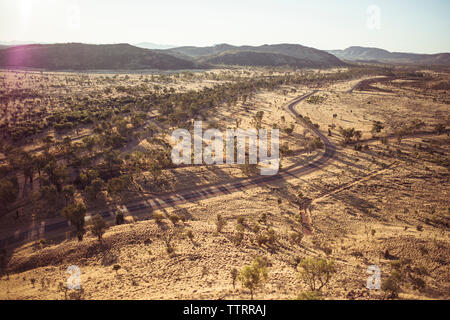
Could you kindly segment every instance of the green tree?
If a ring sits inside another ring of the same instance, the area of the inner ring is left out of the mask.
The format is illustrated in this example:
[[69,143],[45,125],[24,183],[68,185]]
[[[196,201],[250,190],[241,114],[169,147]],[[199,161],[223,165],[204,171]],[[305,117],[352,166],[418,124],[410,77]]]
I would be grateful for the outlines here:
[[371,132],[373,137],[375,137],[377,133],[381,132],[382,128],[383,130],[384,128],[383,124],[379,121],[374,121],[372,127]]
[[268,279],[267,260],[257,256],[251,265],[244,266],[239,275],[239,279],[242,284],[242,286],[250,290],[251,298],[253,301],[254,292]]
[[56,186],[52,185],[47,185],[49,186],[43,185],[40,190],[43,198],[50,204],[50,203],[54,203],[57,200],[58,196]]
[[345,129],[341,127],[339,130],[341,135],[342,135],[344,139],[344,143],[349,143],[355,135],[355,129],[353,128],[349,128]]
[[93,216],[90,222],[90,227],[91,231],[94,235],[98,237],[98,239],[101,243],[102,239],[102,237],[105,232],[107,228],[107,225],[103,218],[98,214],[97,214]]
[[118,225],[123,224],[125,220],[124,219],[124,215],[122,211],[120,210],[118,210],[115,215],[115,221],[116,225]]
[[48,158],[46,154],[40,154],[42,155],[37,155],[34,160],[34,167],[35,167],[37,171],[39,176],[41,176],[41,173],[42,171],[45,167],[48,161]]
[[333,274],[336,273],[336,268],[333,261],[329,261],[322,258],[306,258],[300,262],[299,266],[300,268],[299,272],[299,276],[309,287],[311,291],[319,291],[328,284]]
[[121,194],[125,189],[125,184],[122,178],[113,178],[108,181],[107,188],[108,193],[113,197],[115,197],[120,198]]
[[45,172],[48,176],[49,181],[54,185],[55,185],[58,193],[59,195],[62,191],[62,188],[64,183],[68,178],[69,177],[67,169],[64,165],[57,165],[56,161],[52,161],[46,165],[44,169]]
[[24,151],[23,153],[22,151],[21,157],[19,161],[19,165],[23,173],[25,180],[25,185],[27,180],[29,180],[31,185],[32,185],[33,181],[33,176],[35,168],[35,159],[33,155]]
[[78,240],[82,241],[84,233],[85,233],[84,224],[85,226],[85,220],[86,208],[83,203],[72,203],[64,208],[62,212],[63,216],[73,225],[76,231]]
[[253,118],[252,123],[256,129],[257,130],[261,129],[262,125],[262,121],[264,114],[264,112],[262,111],[258,111]]
[[17,198],[19,190],[18,189],[18,183],[17,178],[13,177],[15,178],[4,178],[0,180],[0,201],[5,211],[7,208],[8,204],[10,204],[14,202]]
[[91,184],[86,190],[89,194],[91,198],[95,199],[100,192],[104,189],[105,185],[104,181],[100,178],[95,178],[91,183]]
[[75,189],[73,185],[67,185],[62,188],[62,195],[64,196],[66,203],[66,205],[71,201],[73,200],[75,192]]

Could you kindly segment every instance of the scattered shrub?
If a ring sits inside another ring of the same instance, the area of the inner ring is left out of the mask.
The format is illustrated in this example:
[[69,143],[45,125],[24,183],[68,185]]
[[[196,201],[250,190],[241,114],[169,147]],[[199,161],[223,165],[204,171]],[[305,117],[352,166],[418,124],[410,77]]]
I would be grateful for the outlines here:
[[85,233],[84,227],[85,221],[86,207],[81,203],[74,203],[72,204],[67,206],[63,209],[62,214],[66,219],[70,221],[73,226],[75,227],[77,235],[79,241],[82,241],[84,233]]
[[193,234],[192,230],[187,230],[185,234],[188,239],[192,242],[194,238],[194,234]]
[[175,225],[180,219],[180,217],[176,214],[172,214],[169,216],[169,220]]
[[219,233],[221,233],[223,229],[226,224],[226,220],[219,214],[217,215],[216,224],[216,231]]
[[400,292],[400,286],[401,278],[398,272],[394,271],[389,278],[388,278],[382,282],[381,288],[386,294],[388,298],[394,298],[398,297],[398,293]]
[[300,231],[293,231],[295,232],[291,232],[289,236],[291,242],[297,245],[301,245],[300,244],[304,236],[304,234]]
[[115,215],[115,221],[116,225],[120,225],[124,223],[124,215],[122,211],[118,210]]
[[106,222],[104,220],[98,213],[91,218],[90,224],[91,232],[96,236],[97,236],[99,241],[103,240],[102,239],[102,237],[105,232],[107,228]]
[[331,260],[329,261],[322,258],[306,258],[300,262],[299,267],[301,268],[299,271],[299,276],[309,287],[311,291],[319,291],[328,284],[333,275],[337,271],[333,261]]
[[232,279],[233,289],[235,289],[235,285],[237,277],[238,277],[238,270],[235,268],[234,267],[231,271],[231,275]]
[[264,258],[257,257],[251,265],[247,265],[241,270],[239,275],[239,279],[242,284],[242,286],[250,290],[251,298],[253,301],[254,291],[259,287],[266,281],[268,277],[267,262]]

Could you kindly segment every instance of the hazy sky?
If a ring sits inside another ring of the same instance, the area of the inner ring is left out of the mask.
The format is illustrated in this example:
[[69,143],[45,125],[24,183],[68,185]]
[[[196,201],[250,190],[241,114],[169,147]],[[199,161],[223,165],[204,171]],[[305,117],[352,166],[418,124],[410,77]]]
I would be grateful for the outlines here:
[[150,42],[164,44],[201,46],[222,43],[255,45],[281,43],[296,43],[321,49],[342,49],[352,45],[380,47],[392,51],[427,53],[450,52],[450,0],[312,0],[308,1],[296,0],[160,0],[0,0],[0,41],[71,42],[104,43],[127,43]]

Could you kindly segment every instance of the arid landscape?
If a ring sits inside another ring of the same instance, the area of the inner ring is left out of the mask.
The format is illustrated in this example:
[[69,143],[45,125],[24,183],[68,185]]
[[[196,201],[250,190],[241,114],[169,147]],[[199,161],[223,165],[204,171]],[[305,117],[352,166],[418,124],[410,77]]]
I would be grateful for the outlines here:
[[[449,266],[449,124],[448,107],[450,99],[448,71],[410,67],[384,68],[373,66],[351,66],[325,70],[306,70],[248,67],[156,74],[73,73],[69,72],[2,71],[2,213],[0,218],[3,237],[1,299],[249,299],[251,292],[233,277],[232,269],[241,270],[258,256],[266,260],[267,280],[253,292],[257,299],[447,299],[450,287]],[[175,166],[170,162],[171,132],[176,127],[192,128],[192,119],[202,119],[204,128],[248,128],[255,126],[280,129],[281,168],[278,175],[262,181],[254,165],[193,165]],[[332,277],[321,290],[314,290],[301,275],[303,262],[321,258],[333,263]],[[82,290],[66,290],[67,268],[73,264],[81,269]],[[380,267],[383,288],[370,290],[366,286],[368,266]],[[87,222],[81,229],[66,224],[77,212],[75,203],[82,205]],[[106,223],[99,235],[90,219],[97,214]],[[82,241],[77,240],[82,228]]]
[[[283,314],[304,314],[309,301],[323,300],[320,305],[312,303],[312,313],[319,315],[330,300],[355,301],[351,306],[369,303],[370,313],[391,314],[385,307],[375,308],[373,303],[394,305],[413,313],[414,309],[399,302],[409,300],[450,300],[450,46],[449,1],[337,1],[327,0],[231,1],[0,0],[0,301],[5,305],[28,300],[140,300],[147,310],[175,319],[259,317],[269,319],[291,318]],[[115,313],[117,309],[101,306],[98,310]]]

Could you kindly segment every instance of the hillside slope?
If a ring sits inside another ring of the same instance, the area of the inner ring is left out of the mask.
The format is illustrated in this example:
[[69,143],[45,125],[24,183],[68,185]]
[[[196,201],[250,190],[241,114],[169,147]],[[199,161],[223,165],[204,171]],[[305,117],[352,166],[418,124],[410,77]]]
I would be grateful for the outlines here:
[[305,67],[314,68],[323,66],[322,64],[306,59],[302,59],[280,54],[249,51],[228,51],[218,55],[214,55],[210,57],[199,60],[207,63],[221,65],[221,64],[226,65],[253,66],[283,66],[287,65],[293,67],[297,67],[301,68]]
[[375,61],[389,63],[416,64],[427,65],[450,65],[450,53],[426,54],[405,53],[397,52],[390,52],[384,49],[352,46],[344,50],[333,50],[327,51],[330,53],[341,59],[352,61]]
[[177,69],[189,69],[205,67],[190,61],[178,58],[163,52],[149,50],[135,47],[128,44],[96,45],[92,45],[77,43],[66,43],[68,44],[34,45],[28,45],[12,47],[0,51],[0,67],[14,67],[37,68],[56,70],[87,70],[148,69],[170,70]]
[[[234,46],[226,44],[222,44],[211,47],[181,47],[167,50],[174,54],[189,56],[198,59],[203,59],[210,62],[217,61],[220,63],[227,61],[233,62],[230,64],[245,65],[267,65],[269,66],[287,64],[299,67],[326,67],[345,66],[346,64],[334,56],[326,52],[316,49],[295,44],[284,44],[253,46]],[[279,64],[278,61],[290,62]],[[267,64],[260,64],[266,60]],[[257,61],[252,61],[252,56]]]

